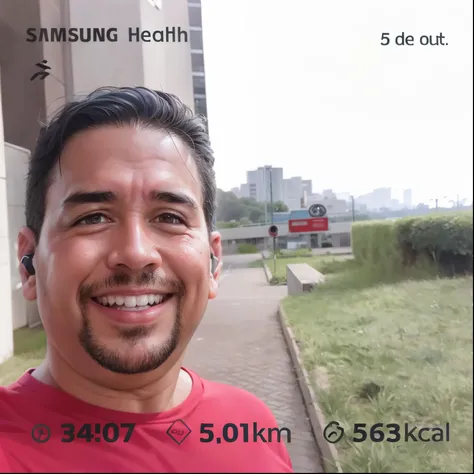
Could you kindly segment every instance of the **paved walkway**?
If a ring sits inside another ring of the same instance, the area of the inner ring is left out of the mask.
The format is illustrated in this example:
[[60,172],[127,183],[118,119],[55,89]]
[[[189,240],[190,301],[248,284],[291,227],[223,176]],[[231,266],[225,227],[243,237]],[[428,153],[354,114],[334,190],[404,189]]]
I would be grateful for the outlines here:
[[323,472],[318,452],[307,417],[301,394],[276,314],[279,300],[286,295],[286,286],[271,287],[267,284],[263,270],[259,268],[248,268],[248,262],[256,259],[255,255],[224,256],[225,262],[218,297],[210,302],[205,316],[188,349],[185,358],[184,365],[198,372],[202,377],[219,382],[229,383],[248,390],[263,400],[272,410],[280,426],[291,430],[292,438],[288,448],[295,472]]

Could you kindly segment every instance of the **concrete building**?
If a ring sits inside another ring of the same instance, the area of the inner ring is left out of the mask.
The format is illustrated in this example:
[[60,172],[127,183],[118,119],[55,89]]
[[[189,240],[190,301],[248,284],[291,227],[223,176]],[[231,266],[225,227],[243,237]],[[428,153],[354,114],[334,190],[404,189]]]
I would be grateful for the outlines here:
[[[194,110],[207,114],[200,93],[202,84],[192,80],[197,71],[203,73],[202,54],[191,53],[189,15],[194,23],[200,21],[195,15],[198,1],[170,0],[0,0],[0,295],[3,303],[0,318],[0,363],[12,355],[13,345],[12,330],[39,321],[35,306],[27,305],[21,295],[15,244],[19,228],[24,222],[25,177],[30,150],[34,148],[39,128],[39,122],[49,118],[59,107],[76,96],[84,95],[101,86],[141,85],[175,94]],[[39,69],[34,65],[45,60],[50,68],[50,75],[43,80],[29,80]],[[196,29],[201,26],[193,26],[193,45],[200,41]]]
[[291,178],[285,179],[283,184],[284,188],[284,193],[283,199],[284,203],[288,206],[290,210],[294,210],[301,209],[304,205],[303,199],[304,195],[303,190],[303,181],[301,177],[293,177]]
[[403,206],[406,208],[410,209],[413,207],[412,196],[412,190],[410,189],[406,189],[403,193]]
[[309,196],[313,194],[312,180],[302,180],[302,186],[303,192],[306,192],[307,196]]
[[253,197],[259,202],[270,202],[271,198],[271,193],[274,202],[283,200],[283,168],[274,168],[271,166],[266,165],[266,166],[255,169],[257,170],[247,171],[247,180],[249,195],[244,197]]
[[[274,216],[274,221],[278,228],[278,236],[276,240],[276,247],[282,249],[292,249],[300,247],[313,248],[319,248],[324,240],[330,240],[334,247],[351,247],[351,241],[350,234],[351,232],[352,222],[329,223],[329,228],[328,232],[289,233],[288,219],[297,219],[309,217],[307,210],[302,210],[289,213],[276,213]],[[234,254],[238,252],[238,246],[241,244],[251,244],[256,246],[260,250],[271,249],[273,244],[272,239],[268,234],[268,224],[243,227],[218,229],[221,235],[223,251],[224,254]]]
[[193,90],[194,96],[194,103],[195,111],[207,118],[206,84],[205,77],[204,52],[202,29],[201,0],[188,0],[188,6],[190,37],[192,65]]

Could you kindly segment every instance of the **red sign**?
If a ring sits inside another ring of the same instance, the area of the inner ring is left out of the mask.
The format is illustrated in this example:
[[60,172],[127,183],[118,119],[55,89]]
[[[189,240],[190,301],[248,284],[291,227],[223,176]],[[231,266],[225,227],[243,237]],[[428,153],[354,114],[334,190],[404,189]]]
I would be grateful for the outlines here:
[[318,218],[296,219],[288,220],[289,230],[290,233],[317,232],[322,231],[328,231],[329,226],[327,217],[316,217]]

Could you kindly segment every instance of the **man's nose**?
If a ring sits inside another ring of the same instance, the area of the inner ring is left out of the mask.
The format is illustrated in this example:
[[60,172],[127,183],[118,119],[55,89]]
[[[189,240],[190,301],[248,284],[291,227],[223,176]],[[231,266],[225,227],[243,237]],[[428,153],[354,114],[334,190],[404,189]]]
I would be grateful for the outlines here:
[[127,268],[132,271],[154,270],[162,265],[162,259],[158,247],[157,236],[141,222],[135,221],[119,227],[116,234],[112,237],[110,244],[112,248],[109,254],[109,266],[112,268]]

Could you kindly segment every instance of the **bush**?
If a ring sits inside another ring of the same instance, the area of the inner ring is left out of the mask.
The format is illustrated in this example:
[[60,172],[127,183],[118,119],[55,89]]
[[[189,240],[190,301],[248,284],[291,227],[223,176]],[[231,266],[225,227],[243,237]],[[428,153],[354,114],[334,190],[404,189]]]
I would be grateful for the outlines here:
[[419,264],[424,265],[426,261],[436,264],[438,270],[445,274],[452,275],[466,273],[472,273],[473,249],[473,218],[470,212],[447,213],[417,217],[409,217],[394,221],[381,221],[357,222],[353,224],[351,234],[353,254],[355,258],[360,264],[369,265],[383,271],[396,271]]
[[277,249],[275,252],[276,257],[279,258],[287,258],[308,257],[312,257],[312,250],[308,248],[298,248],[300,249],[291,250]]
[[250,244],[240,244],[238,247],[238,252],[241,254],[251,254],[259,252],[256,246],[257,245]]
[[323,242],[322,241],[321,248],[328,248],[333,247],[333,244],[331,242],[327,241]]

